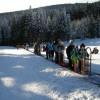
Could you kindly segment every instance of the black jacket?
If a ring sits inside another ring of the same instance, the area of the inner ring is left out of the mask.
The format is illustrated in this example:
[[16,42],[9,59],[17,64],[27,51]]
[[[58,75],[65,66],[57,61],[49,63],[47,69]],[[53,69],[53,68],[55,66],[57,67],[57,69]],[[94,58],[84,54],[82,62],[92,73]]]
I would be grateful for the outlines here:
[[67,58],[70,59],[71,58],[71,54],[70,53],[74,48],[76,46],[72,45],[69,45],[66,49]]

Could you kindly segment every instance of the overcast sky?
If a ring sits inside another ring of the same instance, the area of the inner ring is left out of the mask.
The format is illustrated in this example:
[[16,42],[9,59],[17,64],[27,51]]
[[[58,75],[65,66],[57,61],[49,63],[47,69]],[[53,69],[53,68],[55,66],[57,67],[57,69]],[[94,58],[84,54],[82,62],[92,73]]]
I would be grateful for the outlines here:
[[32,8],[35,8],[45,6],[58,4],[73,3],[85,3],[83,2],[87,3],[86,2],[92,3],[90,2],[100,1],[98,0],[0,0],[0,13],[5,12],[15,11],[29,9],[30,4]]

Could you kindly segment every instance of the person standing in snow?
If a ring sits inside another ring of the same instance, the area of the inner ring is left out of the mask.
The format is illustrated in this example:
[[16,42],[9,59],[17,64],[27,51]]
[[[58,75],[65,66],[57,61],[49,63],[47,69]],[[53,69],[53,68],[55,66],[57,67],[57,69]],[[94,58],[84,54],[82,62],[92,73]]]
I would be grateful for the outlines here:
[[28,50],[29,45],[30,44],[26,43],[25,49]]
[[74,42],[75,41],[71,40],[69,41],[69,45],[66,49],[66,52],[68,60],[69,60],[69,64],[68,65],[71,70],[73,70],[72,62],[71,57],[71,52],[74,48],[75,47]]
[[71,54],[72,66],[75,72],[79,72],[79,62],[78,49],[79,51],[78,46],[77,46],[75,47],[74,48],[70,53]]
[[80,59],[79,62],[79,69],[81,72],[81,64],[82,58],[84,58],[89,57],[89,53],[88,55],[86,48],[85,50],[85,44],[83,42],[80,46],[80,48],[78,54]]
[[48,49],[48,42],[46,42],[46,49],[45,47],[46,51],[46,59],[48,59],[49,52]]
[[41,54],[40,49],[40,40],[38,38],[38,40],[34,45],[34,53],[38,55],[40,55]]
[[53,59],[53,45],[51,41],[49,42],[48,43],[48,48],[49,58],[52,59]]
[[62,64],[63,63],[64,51],[65,47],[63,42],[61,41],[59,41],[58,46],[58,51],[59,59],[58,57],[59,61],[59,64]]
[[78,53],[80,57],[80,58],[88,56],[87,52],[85,48],[85,44],[83,42],[80,46],[79,53]]
[[58,44],[60,40],[58,39],[54,42],[53,46],[55,55],[55,63],[59,63],[59,59],[58,48]]

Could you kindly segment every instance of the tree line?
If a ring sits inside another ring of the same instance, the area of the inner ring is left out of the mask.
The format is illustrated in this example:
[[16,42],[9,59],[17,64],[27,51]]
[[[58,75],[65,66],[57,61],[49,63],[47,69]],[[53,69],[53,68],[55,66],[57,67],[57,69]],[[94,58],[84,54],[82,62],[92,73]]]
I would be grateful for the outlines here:
[[61,40],[66,40],[79,38],[83,39],[87,38],[91,38],[100,37],[100,1],[98,2],[93,3],[75,4],[64,4],[62,8],[62,5],[57,5],[48,7],[44,7],[35,9],[32,9],[30,6],[30,9],[24,11],[8,13],[6,14],[1,14],[0,17],[0,44],[3,45],[14,45],[27,43],[31,43],[35,42],[39,39],[42,41],[40,42],[45,42],[51,40],[55,40],[58,38],[63,39]]

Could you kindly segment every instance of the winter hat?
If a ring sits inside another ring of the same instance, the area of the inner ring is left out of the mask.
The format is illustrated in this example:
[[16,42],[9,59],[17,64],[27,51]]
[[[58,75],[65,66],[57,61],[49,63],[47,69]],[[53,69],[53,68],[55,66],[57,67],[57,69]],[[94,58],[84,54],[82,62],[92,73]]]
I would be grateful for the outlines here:
[[73,44],[73,40],[71,40],[70,39],[69,44]]
[[85,44],[83,43],[79,46],[81,47],[85,47]]
[[59,46],[63,46],[64,44],[64,42],[63,41],[59,41]]

